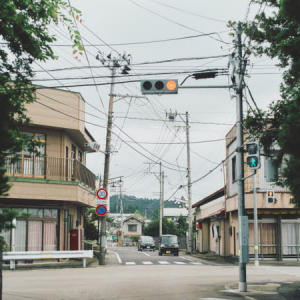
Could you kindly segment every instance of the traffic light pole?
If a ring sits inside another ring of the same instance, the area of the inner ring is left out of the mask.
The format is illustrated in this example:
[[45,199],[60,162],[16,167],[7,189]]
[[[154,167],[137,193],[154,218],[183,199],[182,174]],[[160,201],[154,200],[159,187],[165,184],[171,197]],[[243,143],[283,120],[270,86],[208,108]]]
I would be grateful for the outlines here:
[[[115,80],[116,68],[114,62],[116,61],[113,61],[113,66],[111,70],[112,72],[111,82],[110,89],[110,93],[109,108],[108,117],[107,130],[106,141],[105,160],[104,173],[103,188],[107,189],[108,187],[109,170],[110,158],[111,139],[112,119],[113,110],[114,90],[114,84]],[[99,254],[98,258],[99,262],[99,265],[105,265],[106,236],[106,219],[107,221],[106,215],[102,217],[101,222],[100,246]]]
[[238,26],[237,39],[238,57],[239,61],[238,72],[238,86],[236,89],[237,98],[236,96],[236,105],[237,121],[236,125],[237,135],[237,173],[238,195],[238,207],[239,241],[239,289],[242,293],[247,291],[246,271],[246,264],[244,259],[245,253],[242,253],[246,250],[245,243],[245,236],[247,236],[246,230],[248,229],[247,226],[243,226],[245,211],[244,181],[244,166],[243,143],[243,87],[242,83],[243,79],[242,48],[241,36],[242,32],[241,25],[239,22]]

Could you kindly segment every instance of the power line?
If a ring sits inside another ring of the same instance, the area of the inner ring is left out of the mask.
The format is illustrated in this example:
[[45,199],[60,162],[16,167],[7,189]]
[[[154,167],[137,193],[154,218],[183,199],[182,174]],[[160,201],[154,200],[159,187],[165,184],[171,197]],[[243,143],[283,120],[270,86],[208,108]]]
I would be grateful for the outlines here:
[[[117,43],[114,43],[108,44],[104,42],[104,44],[95,44],[85,45],[85,47],[102,47],[107,46],[109,47],[114,46],[118,46],[137,45],[150,44],[155,43],[159,43],[166,42],[183,40],[187,39],[191,39],[195,38],[208,36],[222,33],[229,32],[229,30],[224,30],[224,31],[208,33],[206,34],[202,34],[187,36],[182,37],[174,38],[167,39],[155,40],[140,42]],[[49,46],[58,47],[72,47],[72,45],[70,44],[52,44]],[[7,43],[0,43],[1,44],[9,44]],[[84,26],[84,24],[82,23],[80,24]]]
[[[154,121],[165,122],[165,120],[161,119],[142,118],[131,117],[127,117],[117,116],[114,118],[123,118],[135,120],[150,121]],[[233,126],[233,124],[225,123],[208,122],[199,122],[194,121],[188,123],[198,124],[211,125],[228,125]],[[171,122],[177,122],[181,123],[181,121],[175,121],[175,120]]]
[[[131,2],[137,6],[138,6],[143,9],[159,17],[169,21],[170,22],[179,26],[193,31],[198,32],[202,34],[204,34],[204,33],[200,31],[185,25],[178,22],[172,20],[157,13],[139,4],[138,4],[132,0],[129,1]],[[226,44],[230,44],[228,43],[223,41],[223,40],[215,38],[211,36],[208,37],[210,38],[223,43]]]
[[[74,117],[58,110],[49,106],[37,100],[35,102],[48,108],[49,109],[50,109],[66,116],[88,124],[102,128],[107,129],[107,127],[80,119],[76,117]],[[151,160],[151,161],[156,163],[158,162],[154,160],[142,153],[135,148],[130,145],[131,144],[126,142],[126,141],[119,137],[122,141],[123,142],[128,146],[138,153],[143,156],[147,159]],[[181,171],[164,165],[165,168],[179,172],[184,172],[186,171]],[[148,150],[141,146],[140,146],[137,142],[135,143],[148,152],[152,155]],[[123,133],[133,140],[134,141],[130,136],[123,131]],[[171,165],[173,165],[172,164],[166,161],[165,162],[167,163]],[[111,132],[114,134],[115,134],[113,131]],[[158,159],[160,160],[159,156]]]
[[173,6],[162,3],[157,1],[151,0],[149,0],[163,6],[167,7],[183,12],[196,16],[198,16],[198,17],[210,20],[224,23],[227,23],[227,21],[222,20],[214,18],[208,17],[194,13],[181,9],[178,8]]

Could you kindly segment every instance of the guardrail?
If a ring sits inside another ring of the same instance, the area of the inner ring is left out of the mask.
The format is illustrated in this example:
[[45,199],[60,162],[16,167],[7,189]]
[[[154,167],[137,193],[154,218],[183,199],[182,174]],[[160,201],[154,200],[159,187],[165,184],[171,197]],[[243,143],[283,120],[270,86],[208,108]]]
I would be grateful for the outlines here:
[[43,252],[38,251],[16,252],[4,252],[3,255],[3,260],[9,260],[10,262],[10,269],[15,269],[15,261],[18,260],[26,260],[47,259],[53,259],[74,258],[82,258],[83,260],[83,266],[85,269],[86,265],[86,258],[93,258],[93,251],[91,250],[85,250],[83,251],[41,251]]

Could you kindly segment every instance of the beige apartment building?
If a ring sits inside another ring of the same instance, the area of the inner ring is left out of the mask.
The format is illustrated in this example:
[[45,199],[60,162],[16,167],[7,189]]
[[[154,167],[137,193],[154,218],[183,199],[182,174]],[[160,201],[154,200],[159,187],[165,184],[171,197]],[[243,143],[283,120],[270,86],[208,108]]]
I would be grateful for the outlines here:
[[[261,155],[261,167],[257,172],[256,176],[257,198],[258,220],[258,250],[260,259],[269,258],[280,260],[286,258],[299,258],[300,240],[300,211],[293,206],[292,197],[288,189],[266,181],[266,163],[267,157]],[[206,252],[210,251],[227,256],[237,256],[239,247],[238,240],[239,229],[238,226],[238,208],[237,189],[236,166],[236,154],[234,153],[226,162],[226,186],[218,191],[194,204],[197,214],[196,218],[198,230],[197,233],[197,249],[201,252]],[[248,217],[249,223],[249,251],[250,257],[254,257],[254,241],[253,192],[253,176],[245,180],[245,212]],[[226,135],[226,157],[236,149],[236,127],[233,127],[230,132]],[[268,203],[267,198],[267,190],[273,190],[275,195],[275,203]],[[250,176],[253,172],[245,163],[244,168],[244,177]],[[246,162],[246,153],[244,160]]]
[[7,174],[12,186],[7,197],[0,198],[0,208],[16,209],[23,213],[28,213],[29,217],[16,219],[16,229],[2,233],[13,251],[38,251],[75,250],[81,247],[82,243],[78,243],[78,236],[72,237],[75,228],[82,239],[83,234],[83,214],[87,208],[96,206],[95,188],[95,176],[85,165],[87,153],[96,151],[92,146],[96,144],[94,139],[85,127],[85,101],[79,93],[53,89],[40,89],[36,91],[37,101],[26,106],[32,125],[21,128],[24,134],[37,140],[45,142],[44,146],[39,148],[40,156],[32,153],[28,148],[23,150],[18,161],[13,161],[8,156],[6,163]]

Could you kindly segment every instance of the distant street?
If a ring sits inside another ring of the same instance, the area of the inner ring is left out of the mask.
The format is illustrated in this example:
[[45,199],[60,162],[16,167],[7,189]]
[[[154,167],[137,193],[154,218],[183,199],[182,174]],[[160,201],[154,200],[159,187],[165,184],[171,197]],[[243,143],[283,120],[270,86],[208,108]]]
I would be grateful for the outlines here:
[[267,283],[268,291],[250,292],[242,295],[235,289],[238,281],[238,267],[231,265],[211,265],[200,262],[184,255],[179,257],[169,256],[158,256],[158,252],[137,252],[134,247],[118,248],[114,247],[108,249],[116,253],[109,252],[110,263],[105,266],[96,266],[85,269],[81,268],[38,270],[4,271],[4,289],[3,300],[37,299],[42,300],[92,300],[101,299],[110,300],[114,299],[139,300],[166,300],[170,299],[174,300],[225,299],[245,299],[245,295],[255,299],[293,299],[279,296],[276,291],[282,282],[288,283],[299,282],[300,276],[300,268],[283,266],[262,266],[258,268],[247,266],[247,276],[249,291],[252,286],[260,286],[252,283]]
[[119,263],[125,265],[170,265],[168,264],[175,265],[201,265],[202,263],[193,259],[189,257],[168,255],[159,256],[157,249],[155,252],[151,251],[138,251],[136,247],[109,247],[108,250],[115,254],[117,258]]

